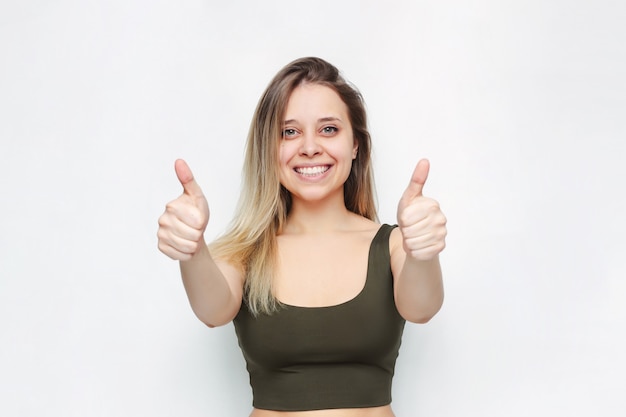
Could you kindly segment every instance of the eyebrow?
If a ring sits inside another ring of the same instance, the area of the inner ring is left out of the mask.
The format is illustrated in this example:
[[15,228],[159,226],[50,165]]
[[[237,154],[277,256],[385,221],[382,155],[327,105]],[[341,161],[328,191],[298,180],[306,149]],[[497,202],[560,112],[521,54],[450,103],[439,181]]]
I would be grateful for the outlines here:
[[[330,116],[328,117],[324,117],[317,120],[317,123],[334,122],[340,122],[341,124],[342,120],[341,119],[337,117]],[[285,124],[297,123],[297,119],[290,119],[283,122],[283,124],[287,125]]]

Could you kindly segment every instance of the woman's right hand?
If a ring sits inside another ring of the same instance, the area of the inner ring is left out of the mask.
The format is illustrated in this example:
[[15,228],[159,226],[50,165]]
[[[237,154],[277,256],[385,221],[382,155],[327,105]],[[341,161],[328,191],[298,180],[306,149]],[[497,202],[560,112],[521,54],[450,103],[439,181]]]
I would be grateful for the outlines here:
[[204,239],[204,232],[207,226],[209,218],[209,209],[207,201],[200,187],[196,182],[190,169],[184,160],[180,159],[175,162],[176,174],[183,188],[183,194],[166,205],[165,211],[159,218],[159,228],[157,233],[159,250],[172,259],[182,261],[190,260],[201,249],[206,247]]

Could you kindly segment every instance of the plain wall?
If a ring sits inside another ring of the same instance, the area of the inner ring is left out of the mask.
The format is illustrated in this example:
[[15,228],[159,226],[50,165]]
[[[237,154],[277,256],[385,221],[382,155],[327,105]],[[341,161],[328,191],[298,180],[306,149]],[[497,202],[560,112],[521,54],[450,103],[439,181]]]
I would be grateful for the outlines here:
[[192,315],[179,277],[178,266],[156,249],[157,220],[166,202],[181,194],[172,166],[176,157],[188,160],[211,205],[208,240],[225,230],[237,201],[244,142],[256,101],[272,76],[287,62],[302,56],[317,55],[335,64],[363,93],[369,110],[381,222],[394,223],[397,203],[419,158],[429,157],[432,169],[424,193],[438,200],[449,220],[448,247],[442,255],[447,299],[441,312],[427,325],[407,325],[396,370],[393,407],[399,417],[571,415],[623,416],[626,409],[626,342],[625,196],[626,82],[626,7],[621,1],[334,1],[247,1],[0,1],[0,416],[247,416],[252,407],[244,363],[231,325],[208,330]]

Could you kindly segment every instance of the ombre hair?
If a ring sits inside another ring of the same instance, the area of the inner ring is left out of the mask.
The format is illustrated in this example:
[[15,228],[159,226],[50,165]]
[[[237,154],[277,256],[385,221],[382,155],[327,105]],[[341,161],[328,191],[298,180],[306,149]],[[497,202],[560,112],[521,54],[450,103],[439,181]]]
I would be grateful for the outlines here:
[[244,300],[253,314],[271,314],[281,306],[274,294],[272,284],[276,269],[277,253],[276,237],[282,230],[291,209],[291,194],[280,184],[278,158],[285,114],[289,98],[296,87],[306,83],[323,85],[335,91],[346,105],[354,137],[358,145],[357,157],[352,162],[351,172],[344,185],[344,197],[346,208],[350,211],[372,220],[377,220],[371,159],[371,139],[368,130],[364,101],[358,90],[344,79],[336,67],[319,58],[309,57],[293,61],[277,73],[268,86],[257,104],[248,135],[243,168],[242,189],[235,215],[226,233],[209,246],[213,256],[227,261],[241,268],[245,275]]

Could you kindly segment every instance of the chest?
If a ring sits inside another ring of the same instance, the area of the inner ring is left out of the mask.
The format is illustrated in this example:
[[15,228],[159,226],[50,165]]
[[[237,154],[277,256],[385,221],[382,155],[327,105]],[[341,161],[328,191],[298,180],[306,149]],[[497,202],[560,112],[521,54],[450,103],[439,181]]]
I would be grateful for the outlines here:
[[278,239],[278,257],[277,274],[273,282],[275,295],[282,302],[289,305],[309,307],[322,307],[340,304],[352,299],[361,292],[365,284],[367,271],[369,244],[369,240],[357,237],[328,238],[320,237],[295,237]]

